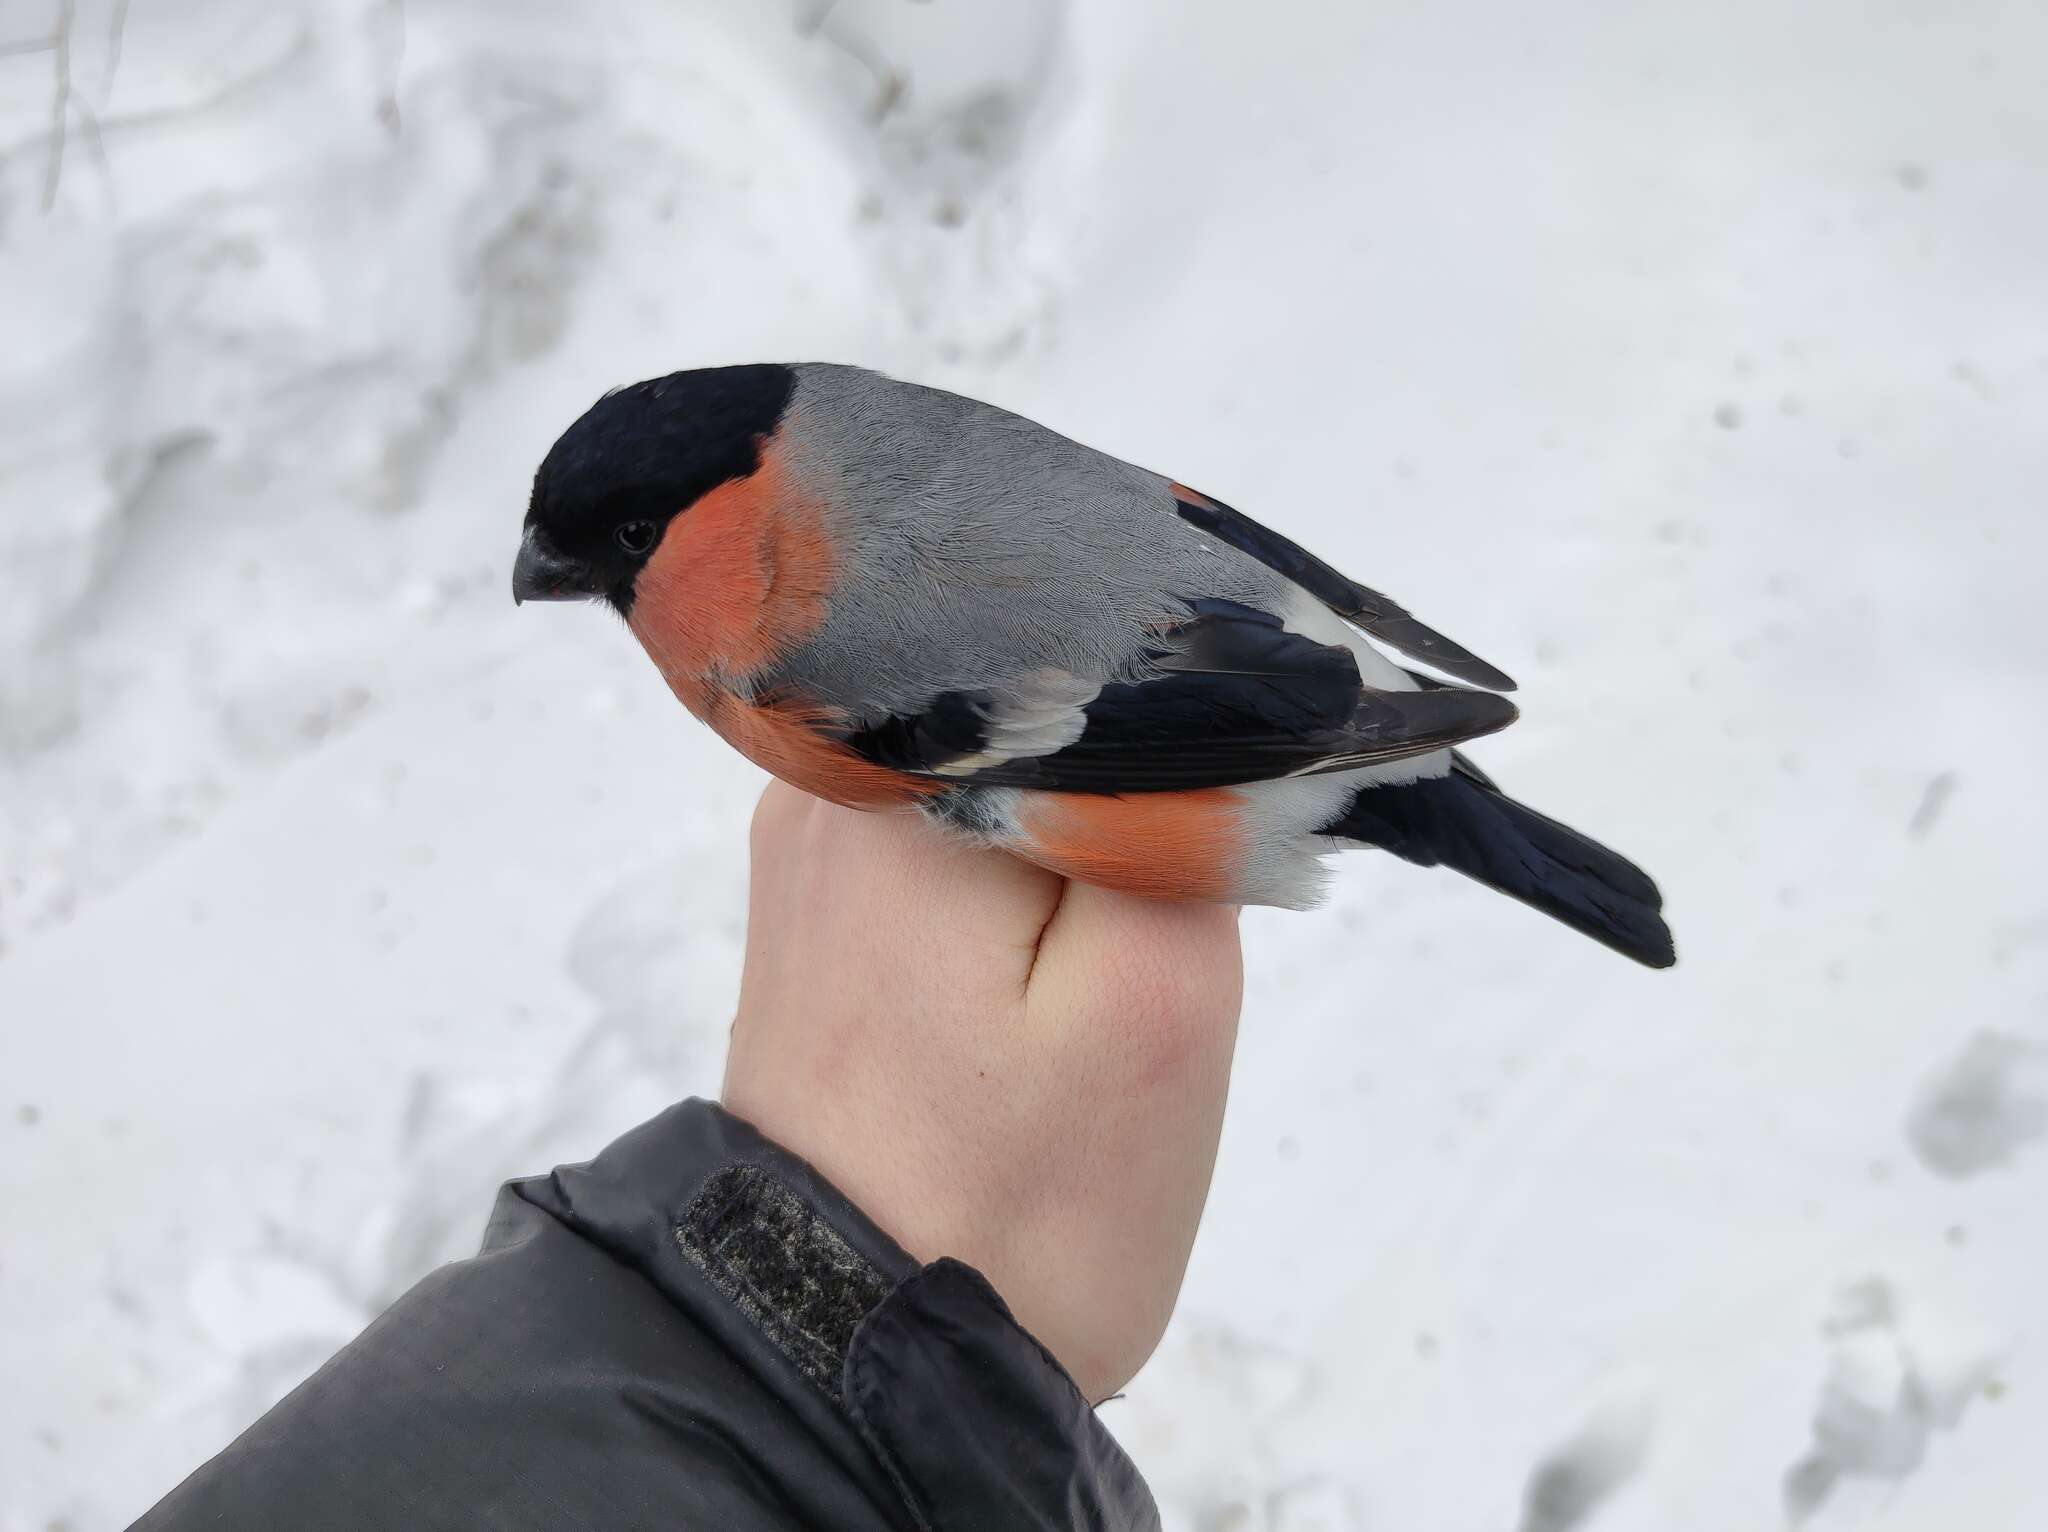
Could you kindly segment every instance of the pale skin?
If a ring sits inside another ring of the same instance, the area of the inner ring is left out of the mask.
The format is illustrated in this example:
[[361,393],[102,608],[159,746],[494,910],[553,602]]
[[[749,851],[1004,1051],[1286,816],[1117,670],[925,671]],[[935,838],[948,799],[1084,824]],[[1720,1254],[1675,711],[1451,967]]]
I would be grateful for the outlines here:
[[906,812],[862,813],[823,803],[778,782],[769,787],[754,814],[748,948],[723,1090],[725,1106],[813,1165],[920,1261],[951,1255],[978,1268],[1093,1402],[1119,1391],[1157,1346],[1179,1291],[1212,1175],[1241,1001],[1241,958],[1235,909],[1141,899],[1070,882],[999,852],[977,849]]

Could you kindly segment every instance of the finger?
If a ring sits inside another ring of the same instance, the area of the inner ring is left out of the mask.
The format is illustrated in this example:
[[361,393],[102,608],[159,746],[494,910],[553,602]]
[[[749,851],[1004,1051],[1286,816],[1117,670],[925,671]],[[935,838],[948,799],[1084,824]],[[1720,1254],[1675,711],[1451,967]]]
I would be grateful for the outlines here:
[[1029,983],[1029,1007],[1038,1025],[1075,1030],[1131,1055],[1126,1062],[1142,1077],[1193,1070],[1209,1078],[1227,1071],[1242,994],[1241,948],[1236,913],[1227,906],[1140,898],[1074,883],[1044,932]]

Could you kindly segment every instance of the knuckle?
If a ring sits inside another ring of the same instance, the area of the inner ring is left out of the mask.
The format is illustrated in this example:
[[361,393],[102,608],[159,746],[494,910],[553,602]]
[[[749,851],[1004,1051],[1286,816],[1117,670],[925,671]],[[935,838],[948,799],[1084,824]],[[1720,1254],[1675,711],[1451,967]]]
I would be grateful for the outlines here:
[[1131,1075],[1142,1084],[1165,1084],[1214,1068],[1219,1050],[1227,1055],[1239,1002],[1241,981],[1233,949],[1221,951],[1212,943],[1204,948],[1156,948],[1123,966],[1112,992],[1113,1014],[1109,1021],[1122,1041]]

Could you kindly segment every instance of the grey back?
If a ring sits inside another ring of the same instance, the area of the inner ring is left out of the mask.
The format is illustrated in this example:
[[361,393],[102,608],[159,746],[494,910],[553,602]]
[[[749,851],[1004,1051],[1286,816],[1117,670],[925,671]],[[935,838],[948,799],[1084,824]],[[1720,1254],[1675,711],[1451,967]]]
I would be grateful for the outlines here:
[[1183,614],[1187,599],[1211,595],[1277,609],[1299,595],[1283,577],[1182,521],[1165,478],[1076,443],[1027,419],[970,399],[842,365],[804,364],[780,434],[797,486],[824,507],[848,565],[841,573],[823,630],[756,684],[788,683],[861,719],[920,709],[939,691],[983,687],[1051,666],[1098,683],[1139,674],[1149,628]]

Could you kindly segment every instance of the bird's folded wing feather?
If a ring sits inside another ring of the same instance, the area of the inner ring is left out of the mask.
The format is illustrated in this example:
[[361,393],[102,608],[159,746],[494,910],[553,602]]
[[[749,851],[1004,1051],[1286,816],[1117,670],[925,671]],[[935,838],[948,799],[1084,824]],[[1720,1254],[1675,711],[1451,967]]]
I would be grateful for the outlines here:
[[866,759],[913,775],[977,784],[1105,794],[1185,790],[1347,769],[1415,757],[1502,728],[1517,716],[1512,704],[1492,694],[1454,687],[1388,692],[1364,686],[1353,654],[1288,631],[1276,615],[1231,601],[1197,600],[1188,619],[1162,631],[1145,673],[1135,679],[1098,683],[1057,670],[1037,670],[980,690],[944,692],[915,713],[894,715],[844,731],[843,741]]
[[1178,484],[1172,485],[1176,508],[1183,519],[1280,574],[1368,634],[1462,682],[1495,691],[1514,691],[1517,684],[1505,673],[1419,621],[1389,597],[1357,583],[1289,539],[1228,506]]

